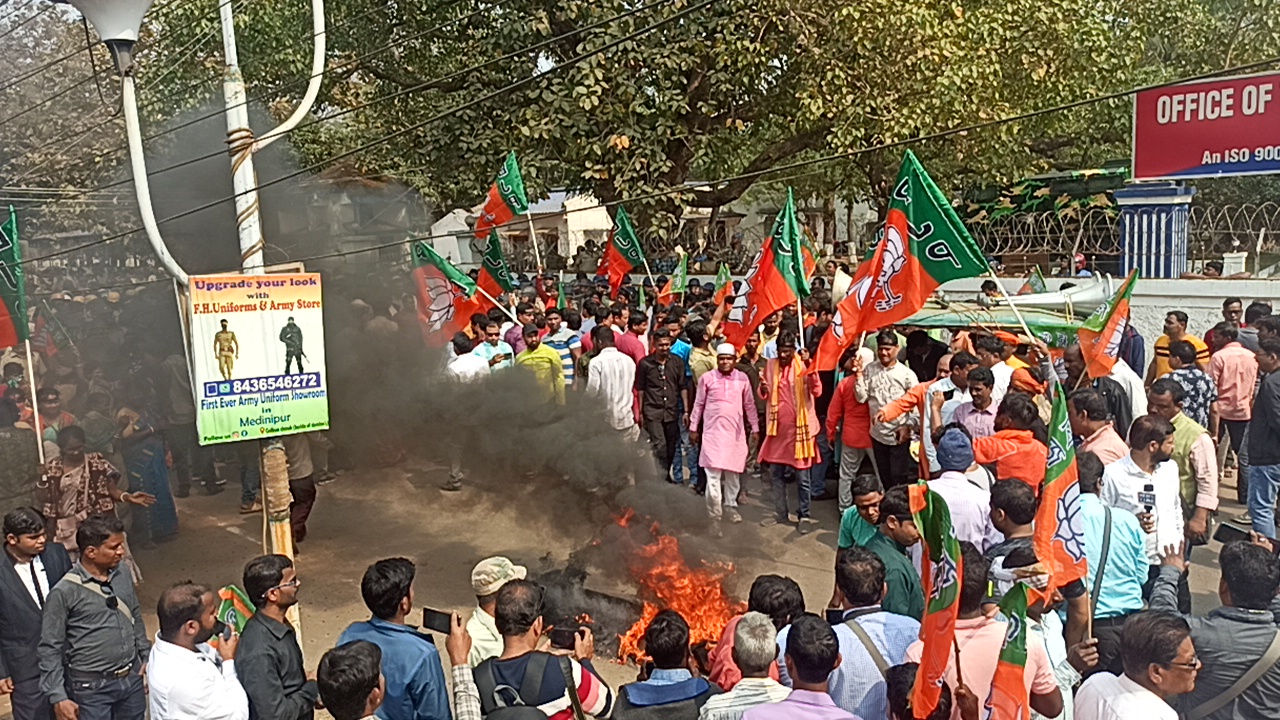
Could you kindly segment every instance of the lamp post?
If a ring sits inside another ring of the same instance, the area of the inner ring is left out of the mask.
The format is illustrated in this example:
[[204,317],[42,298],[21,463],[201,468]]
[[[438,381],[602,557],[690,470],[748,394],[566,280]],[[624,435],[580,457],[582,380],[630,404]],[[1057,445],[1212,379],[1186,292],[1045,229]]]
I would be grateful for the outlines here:
[[185,287],[189,276],[171,255],[159,230],[152,205],[144,155],[133,74],[132,50],[138,38],[143,17],[151,5],[151,0],[68,0],[97,31],[111,53],[116,69],[122,80],[122,99],[133,180],[140,213],[149,243],[166,272]]

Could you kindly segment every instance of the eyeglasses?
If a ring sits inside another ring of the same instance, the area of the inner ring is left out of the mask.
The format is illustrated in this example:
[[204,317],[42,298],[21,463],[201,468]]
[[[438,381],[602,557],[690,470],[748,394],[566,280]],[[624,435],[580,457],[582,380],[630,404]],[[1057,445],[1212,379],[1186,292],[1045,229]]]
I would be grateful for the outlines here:
[[300,587],[300,579],[296,578],[289,582],[279,584],[268,589],[268,590],[288,588],[290,587],[295,588]]
[[1198,657],[1194,657],[1190,662],[1173,662],[1169,663],[1169,666],[1174,667],[1174,666],[1194,671],[1201,669],[1203,664]]

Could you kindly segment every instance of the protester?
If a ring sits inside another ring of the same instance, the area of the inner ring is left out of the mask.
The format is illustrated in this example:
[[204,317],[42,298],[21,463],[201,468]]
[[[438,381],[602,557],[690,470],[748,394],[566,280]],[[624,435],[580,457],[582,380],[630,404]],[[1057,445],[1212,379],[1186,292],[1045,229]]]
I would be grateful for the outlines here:
[[970,400],[959,404],[954,410],[954,421],[963,425],[973,439],[988,437],[995,434],[994,426],[997,407],[993,401],[993,395],[995,379],[991,370],[984,367],[978,367],[970,370],[968,374],[968,385]]
[[78,426],[70,425],[58,433],[59,455],[48,459],[38,494],[42,497],[44,517],[50,522],[54,532],[53,540],[61,544],[73,555],[76,551],[77,528],[84,519],[98,513],[113,513],[117,503],[126,503],[146,508],[155,502],[155,497],[143,492],[125,492],[116,487],[121,475],[102,455],[84,452],[85,438],[83,431]]
[[335,720],[359,720],[376,716],[383,717],[379,712],[385,699],[385,679],[380,671],[383,655],[378,646],[370,641],[353,641],[340,644],[322,657],[317,670],[317,688],[325,707]]
[[973,441],[974,458],[979,464],[988,465],[994,464],[996,477],[1003,479],[1018,479],[1031,485],[1038,493],[1047,467],[1048,447],[1033,431],[1039,421],[1038,411],[1035,404],[1024,394],[1015,392],[1008,395],[1000,405],[995,420],[995,434],[989,437],[978,438]]
[[1068,416],[1073,434],[1081,439],[1079,450],[1094,453],[1102,462],[1104,466],[1116,461],[1128,454],[1129,449],[1124,440],[1117,431],[1104,398],[1096,390],[1085,388],[1071,393],[1068,399]]
[[790,689],[771,676],[776,674],[777,631],[768,615],[754,611],[749,611],[735,621],[731,654],[733,663],[742,676],[724,693],[707,698],[699,713],[699,720],[740,720],[744,712],[756,706],[782,701],[790,694]]
[[[761,575],[754,580],[749,591],[747,610],[765,615],[772,621],[775,633],[788,626],[793,618],[804,612],[804,599],[798,584],[792,579],[776,575]],[[733,651],[736,641],[736,627],[744,616],[740,615],[733,618],[727,623],[719,641],[709,653],[710,667],[709,680],[725,691],[731,691],[743,677],[742,671],[736,663]],[[772,663],[768,669],[768,677],[776,680],[780,677],[778,664]]]
[[168,542],[176,538],[178,531],[178,517],[172,493],[164,443],[158,432],[155,420],[148,409],[151,405],[149,385],[137,382],[128,388],[125,402],[117,414],[115,423],[128,480],[128,487],[154,499],[152,503],[133,513],[134,523],[132,534],[144,548],[158,542]]
[[953,528],[957,538],[971,543],[983,551],[1004,539],[994,526],[991,519],[990,493],[972,484],[965,475],[975,461],[972,442],[961,426],[944,430],[938,443],[938,458],[941,474],[928,482],[929,488],[940,495],[946,502],[950,510]]
[[1171,344],[1169,361],[1172,371],[1165,377],[1180,384],[1185,392],[1183,412],[1192,420],[1216,436],[1218,428],[1218,390],[1211,376],[1195,364],[1196,353],[1194,346],[1185,341],[1178,341]]
[[531,400],[535,405],[552,406],[565,404],[565,381],[563,365],[560,354],[549,346],[542,344],[537,326],[528,323],[523,329],[524,350],[519,352],[515,359],[516,368],[523,368],[532,374],[537,392]]
[[250,560],[245,567],[242,580],[245,592],[257,609],[245,625],[237,651],[238,674],[249,698],[251,720],[312,720],[318,696],[317,682],[308,679],[296,633],[286,616],[287,609],[296,604],[301,583],[291,560],[283,555],[265,555]]
[[[1025,483],[1014,480],[1000,480],[993,484],[990,495],[990,522],[1003,539],[984,550],[984,558],[992,565],[1015,549],[1032,547],[1033,523],[1038,507],[1035,491]],[[935,484],[930,482],[930,487],[936,490]]]
[[146,675],[152,720],[249,720],[249,700],[238,678],[234,661],[240,637],[231,633],[219,637],[216,650],[208,644],[224,627],[216,615],[220,600],[209,587],[187,582],[171,586],[161,594],[157,609],[160,630],[146,664]]
[[[952,693],[949,685],[943,680],[937,705],[927,717],[922,718],[917,715],[911,705],[919,664],[911,662],[899,664],[887,669],[885,673],[886,691],[889,720],[946,720],[951,717],[953,700]],[[977,718],[977,699],[969,695],[973,705],[973,718]],[[969,716],[962,713],[963,720],[972,720]]]
[[526,341],[525,328],[534,322],[535,317],[533,304],[526,302],[521,302],[515,307],[515,322],[504,333],[502,339],[512,350],[512,358],[526,350]]
[[412,611],[414,598],[412,586],[417,571],[413,562],[405,558],[391,558],[378,561],[366,570],[361,582],[361,595],[373,618],[367,621],[354,623],[346,628],[339,637],[339,644],[362,640],[374,643],[381,651],[381,666],[385,681],[382,703],[377,714],[383,720],[451,720],[447,689],[439,655],[432,639],[408,624],[407,619]]
[[307,523],[317,498],[317,492],[314,480],[314,467],[309,443],[304,435],[295,434],[280,437],[286,456],[290,495],[289,516],[292,535],[294,544],[302,543],[307,538]]
[[1182,385],[1175,381],[1172,376],[1156,380],[1148,394],[1148,403],[1151,413],[1170,421],[1174,428],[1174,444],[1173,459],[1179,471],[1181,505],[1185,519],[1184,530],[1189,546],[1208,544],[1210,517],[1218,508],[1218,470],[1212,434],[1185,414],[1185,398]]
[[635,377],[635,390],[639,395],[639,411],[636,422],[644,429],[658,463],[659,477],[666,477],[670,472],[680,438],[681,407],[691,408],[685,362],[671,354],[672,337],[664,328],[654,333],[652,353],[638,360]]
[[469,665],[474,667],[484,660],[501,654],[503,646],[502,636],[498,631],[494,616],[498,590],[510,580],[523,580],[527,575],[527,568],[513,563],[505,557],[495,556],[480,561],[472,570],[470,578],[472,589],[477,598],[477,605],[466,625],[471,645],[468,658]]
[[[839,610],[841,621],[834,624],[841,660],[830,680],[829,692],[837,706],[861,718],[886,717],[884,678],[879,668],[902,662],[908,647],[919,637],[921,623],[909,617],[886,611],[882,606],[886,582],[886,566],[875,553],[861,547],[838,550],[835,565],[836,594],[834,608]],[[785,654],[790,634],[787,628],[779,636],[779,646]],[[792,684],[792,677],[784,671],[782,678],[783,684]]]
[[1275,442],[1280,436],[1280,371],[1280,338],[1267,337],[1259,340],[1259,350],[1256,354],[1257,364],[1263,378],[1256,393],[1249,428],[1247,444],[1248,486],[1248,508],[1254,531],[1268,538],[1276,539],[1275,510],[1277,495],[1280,491],[1280,443]]
[[[1118,434],[1123,438],[1127,437],[1131,423],[1135,417],[1147,414],[1145,388],[1139,379],[1136,388],[1123,384],[1115,377],[1115,369],[1111,375],[1095,378],[1085,377],[1086,367],[1079,344],[1072,344],[1064,350],[1063,363],[1067,376],[1064,383],[1066,388],[1089,389],[1096,391],[1105,401],[1108,413]],[[1117,361],[1115,368],[1121,367],[1122,361]]]
[[[971,543],[961,542],[963,559],[958,618],[955,623],[955,643],[960,652],[949,657],[945,676],[948,684],[959,685],[957,677],[962,677],[964,685],[979,698],[989,697],[1008,623],[985,616],[982,605],[987,592],[989,567],[979,551]],[[1063,711],[1063,700],[1052,665],[1043,645],[1028,644],[1023,676],[1031,710],[1047,717],[1056,717]],[[919,663],[923,653],[923,640],[916,640],[906,652],[906,660]],[[952,720],[961,720],[959,707],[953,709]]]
[[1003,340],[992,335],[980,335],[973,343],[974,353],[978,360],[980,366],[992,371],[991,400],[998,407],[1002,401],[1009,387],[1014,369],[1005,359],[1010,349]]
[[[474,676],[485,714],[513,703],[536,708],[553,720],[572,720],[575,710],[565,681],[567,675],[575,686],[582,711],[594,717],[608,717],[613,709],[613,693],[589,664],[594,652],[594,641],[588,628],[577,631],[572,657],[561,655],[554,656],[536,649],[545,629],[541,612],[543,589],[526,580],[511,580],[499,589],[495,609],[495,623],[503,638],[503,650],[500,656],[486,660],[474,668]],[[533,677],[526,683],[525,676],[532,673]],[[525,687],[533,689],[526,698]]]
[[[499,323],[489,320],[486,324],[483,337],[483,341],[473,347],[468,353],[484,360],[489,373],[513,367],[516,351],[507,341],[503,340]],[[460,345],[455,345],[455,353],[460,349]]]
[[[859,376],[854,366],[865,366],[875,359],[870,349],[860,348],[855,352],[848,353],[841,363],[848,375],[838,383],[827,412],[826,429],[831,447],[840,447],[839,469],[838,508],[841,515],[853,505],[851,490],[855,479],[859,474],[864,459],[869,460],[873,471],[877,474],[870,430],[871,418],[869,407],[865,401],[859,401],[856,396],[856,384]],[[839,439],[837,444],[837,429],[839,433]]]
[[[489,375],[491,371],[489,362],[475,351],[488,344],[483,342],[473,347],[472,342],[464,333],[457,333],[451,341],[453,355],[447,366],[447,375],[455,381],[465,383],[475,382]],[[494,338],[496,338],[498,325],[493,324]]]
[[743,720],[847,720],[856,717],[837,706],[829,693],[829,677],[840,664],[839,644],[835,632],[826,621],[813,614],[805,613],[796,618],[790,627],[785,649],[783,653],[787,675],[791,680],[792,692],[782,701],[750,709],[742,715]]
[[[1222,572],[1217,592],[1222,606],[1203,616],[1186,616],[1200,670],[1193,690],[1179,696],[1173,704],[1183,715],[1216,720],[1230,720],[1280,706],[1280,666],[1276,662],[1280,642],[1275,628],[1280,607],[1280,564],[1269,543],[1264,547],[1242,542],[1224,544],[1218,560]],[[1187,571],[1187,561],[1177,547],[1165,548],[1162,565],[1151,595],[1151,610],[1178,612],[1178,579]],[[1235,685],[1245,677],[1254,677],[1253,681],[1237,689]]]
[[574,387],[576,362],[582,353],[581,341],[575,332],[564,325],[562,311],[557,308],[549,308],[544,314],[547,325],[547,333],[542,339],[542,343],[556,351],[560,358],[564,379],[564,386],[570,388]]
[[877,514],[878,526],[876,531],[868,534],[852,533],[855,537],[845,538],[842,529],[841,548],[847,538],[852,546],[865,548],[879,557],[885,568],[885,594],[881,603],[884,610],[920,620],[924,609],[924,598],[919,575],[907,554],[908,549],[920,541],[920,534],[909,507],[906,488],[899,486],[885,492],[879,504]]
[[47,698],[40,688],[40,669],[37,653],[41,635],[43,613],[50,591],[71,568],[71,560],[62,544],[48,542],[44,519],[34,507],[18,507],[3,517],[4,562],[0,562],[0,694],[9,694],[13,720],[52,720],[52,709]]
[[[707,473],[706,504],[716,535],[720,534],[721,503],[727,506],[730,521],[737,524],[742,519],[737,509],[737,498],[749,448],[756,444],[759,432],[750,382],[745,375],[736,369],[737,353],[733,345],[726,343],[716,348],[716,371],[704,373],[696,382],[697,388],[689,428],[691,442],[700,447],[699,465]],[[748,424],[750,428],[750,439],[747,430]]]
[[[1242,346],[1243,330],[1221,322],[1215,329],[1209,373],[1218,391],[1219,430],[1215,436],[1215,443],[1226,437],[1231,450],[1239,460],[1243,440],[1252,414],[1253,394],[1258,375],[1258,364],[1255,351]],[[1237,501],[1247,505],[1247,466],[1237,462]],[[1256,331],[1253,331],[1252,344],[1257,345]],[[1249,322],[1257,321],[1258,317],[1252,317]],[[1220,472],[1223,465],[1219,462]]]
[[1125,624],[1120,638],[1124,672],[1118,675],[1107,672],[1097,673],[1084,682],[1075,698],[1075,720],[1178,720],[1178,714],[1169,704],[1170,699],[1193,691],[1201,663],[1192,642],[1187,621],[1175,614],[1158,611],[1146,611],[1133,616]]
[[1166,376],[1173,370],[1169,362],[1171,344],[1180,341],[1185,341],[1192,344],[1196,354],[1195,364],[1201,366],[1202,371],[1208,369],[1210,354],[1208,346],[1198,337],[1188,332],[1188,317],[1185,312],[1178,310],[1167,312],[1164,322],[1164,334],[1156,339],[1154,346],[1154,356],[1148,368],[1145,382],[1148,386],[1158,378]]
[[[629,357],[638,365],[650,352],[648,341],[648,318],[640,312],[628,313],[620,325],[614,325],[615,339],[618,350]],[[655,330],[654,338],[656,342],[657,333]],[[624,315],[628,312],[623,310]]]
[[586,380],[586,392],[600,402],[609,425],[628,441],[636,441],[639,437],[639,431],[633,410],[637,366],[630,358],[618,351],[614,344],[614,332],[609,326],[599,325],[591,331],[597,353],[591,360]]
[[644,632],[645,650],[654,665],[643,680],[620,686],[612,716],[616,720],[634,720],[647,718],[696,719],[707,700],[722,691],[702,678],[693,676],[690,669],[689,625],[680,614],[672,610],[662,610],[650,622]]
[[142,671],[151,647],[130,573],[118,570],[124,555],[125,534],[123,524],[113,515],[97,514],[84,519],[76,531],[76,546],[82,550],[74,566],[51,588],[43,612],[41,636],[38,652],[41,690],[58,720],[142,720],[146,713],[146,693]]
[[[855,392],[857,401],[867,403],[872,418],[876,418],[882,409],[903,395],[919,382],[915,374],[906,366],[898,362],[898,336],[890,330],[882,330],[877,336],[876,362],[864,367],[855,363],[854,371],[857,378]],[[917,478],[917,468],[911,457],[909,446],[913,426],[918,425],[920,419],[908,414],[894,421],[873,423],[870,431],[877,470],[885,487],[890,488],[908,483]]]
[[1093,635],[1098,639],[1097,649],[1099,657],[1095,670],[1104,670],[1114,673],[1122,672],[1120,645],[1121,630],[1129,617],[1144,608],[1144,588],[1149,575],[1149,562],[1146,550],[1146,534],[1137,518],[1128,510],[1110,507],[1099,498],[1103,482],[1103,467],[1096,455],[1086,451],[1077,455],[1080,496],[1080,514],[1084,536],[1087,573],[1085,582],[1090,594]]
[[815,400],[821,393],[821,382],[816,373],[805,373],[809,353],[802,348],[797,352],[795,335],[788,331],[779,334],[777,341],[778,358],[767,361],[761,385],[761,394],[767,401],[766,428],[758,456],[760,463],[770,463],[772,474],[771,482],[775,515],[765,518],[761,525],[769,526],[789,522],[787,490],[784,480],[788,469],[795,474],[798,494],[797,529],[800,534],[810,533],[815,522],[810,515],[811,491],[810,470],[818,461],[816,437],[823,430],[816,415]]

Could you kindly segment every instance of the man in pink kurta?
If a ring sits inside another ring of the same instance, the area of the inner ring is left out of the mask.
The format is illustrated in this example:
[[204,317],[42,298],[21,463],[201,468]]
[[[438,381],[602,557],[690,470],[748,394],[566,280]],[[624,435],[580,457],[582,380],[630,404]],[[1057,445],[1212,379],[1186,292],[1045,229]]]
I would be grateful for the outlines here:
[[765,526],[789,522],[785,475],[788,469],[793,470],[797,481],[798,491],[797,529],[802,534],[809,533],[815,522],[810,516],[810,470],[818,461],[816,438],[821,429],[815,407],[815,398],[822,394],[821,381],[817,373],[804,374],[809,353],[802,349],[797,354],[795,334],[787,332],[780,334],[777,341],[778,357],[767,362],[759,388],[760,393],[766,402],[766,420],[765,437],[760,447],[758,460],[771,466],[775,514],[761,522]]
[[736,500],[740,489],[740,475],[745,468],[749,445],[746,427],[750,424],[751,442],[755,441],[759,428],[752,389],[748,376],[736,369],[737,353],[733,344],[723,343],[717,349],[716,370],[702,374],[697,384],[696,398],[689,425],[690,442],[696,444],[701,442],[699,461],[707,476],[706,496],[707,508],[716,534],[720,534],[721,504],[727,505],[730,522],[741,522]]

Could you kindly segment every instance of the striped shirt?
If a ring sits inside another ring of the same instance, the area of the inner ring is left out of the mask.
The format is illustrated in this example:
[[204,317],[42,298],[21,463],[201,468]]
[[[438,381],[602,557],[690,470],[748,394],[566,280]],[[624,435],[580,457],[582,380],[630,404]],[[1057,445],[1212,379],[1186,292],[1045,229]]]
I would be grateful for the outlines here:
[[779,702],[789,696],[791,689],[768,677],[764,678],[745,678],[740,681],[728,692],[708,698],[700,711],[699,720],[739,720],[746,710],[762,705]]
[[582,349],[581,340],[574,332],[563,325],[558,332],[543,337],[542,342],[555,350],[560,355],[565,378],[565,384],[571,387],[575,379],[575,365],[572,351]]

